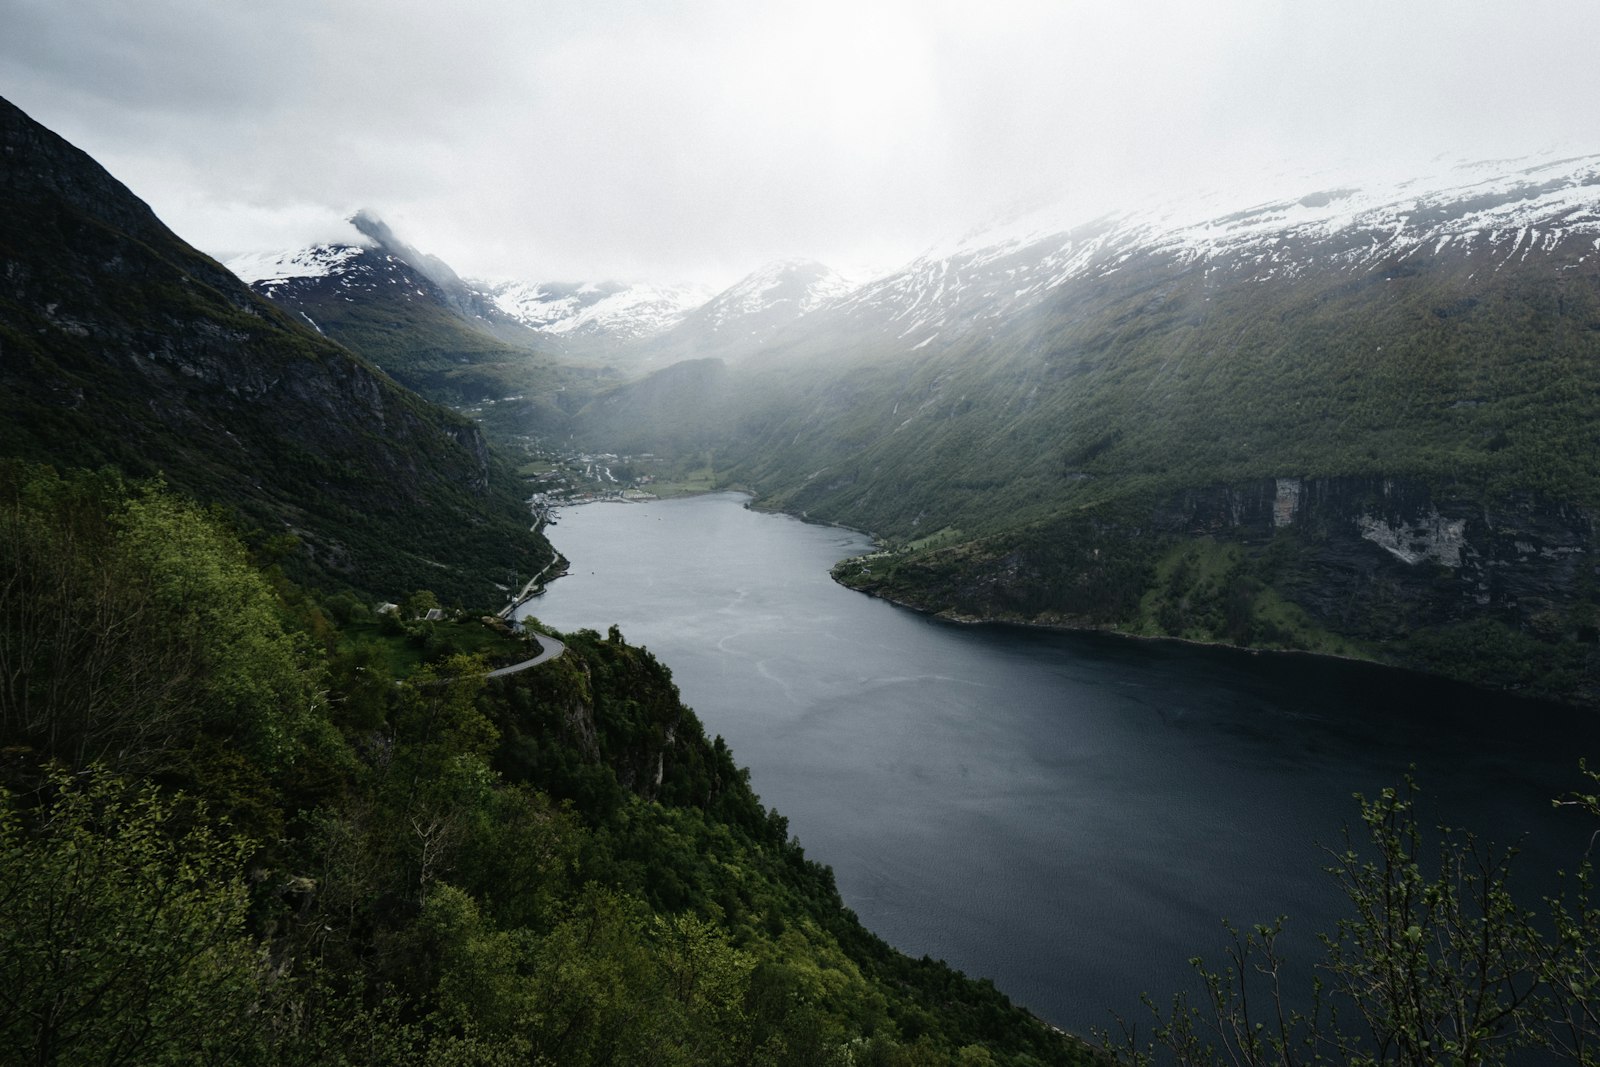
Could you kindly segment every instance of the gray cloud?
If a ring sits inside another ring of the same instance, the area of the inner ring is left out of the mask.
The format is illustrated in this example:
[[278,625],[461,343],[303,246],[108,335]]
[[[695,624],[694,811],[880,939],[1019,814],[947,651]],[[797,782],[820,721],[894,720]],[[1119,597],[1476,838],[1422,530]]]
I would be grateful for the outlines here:
[[890,265],[1012,203],[1063,197],[1084,212],[1196,183],[1266,185],[1285,160],[1303,170],[1346,164],[1400,170],[1440,153],[1470,157],[1517,155],[1559,142],[1600,150],[1592,103],[1600,94],[1600,68],[1584,53],[1600,35],[1600,6],[1584,0],[992,0],[988,3],[811,0],[792,3],[533,3],[499,0],[449,6],[412,0],[281,0],[273,5],[191,0],[0,0],[0,92],[102,160],[188,239],[216,254],[301,244],[359,205],[379,210],[409,239],[471,274],[724,280],[777,255],[807,255],[845,266]]

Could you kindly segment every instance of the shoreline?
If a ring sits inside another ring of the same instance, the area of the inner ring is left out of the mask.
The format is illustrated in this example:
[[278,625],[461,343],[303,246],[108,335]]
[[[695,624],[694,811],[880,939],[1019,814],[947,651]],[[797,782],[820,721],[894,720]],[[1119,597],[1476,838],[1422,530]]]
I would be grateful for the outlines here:
[[780,508],[755,504],[753,500],[745,505],[750,510],[767,514],[778,514],[785,515],[807,524],[844,530],[858,534],[869,539],[875,547],[875,551],[881,551],[883,541],[871,531],[834,521],[814,518],[804,511],[797,514]]
[[[946,611],[936,611],[887,595],[850,586],[833,575],[830,568],[830,580],[841,587],[932,619],[963,626],[1012,626],[1039,631],[1085,635],[1100,635],[1133,641],[1226,651],[1254,656],[1299,657],[1369,665],[1434,678],[1444,678],[1385,660],[1299,649],[1277,649],[1243,646],[1176,636],[1139,634],[1107,626],[1078,626],[1062,623],[1045,623],[1029,620],[975,616]],[[638,504],[727,493],[746,497],[744,508],[758,513],[785,516],[810,525],[845,530],[868,538],[878,551],[883,541],[869,530],[757,503],[754,491],[739,486],[705,490],[694,490],[662,497],[640,500],[603,498],[560,505],[556,508],[607,503]],[[542,594],[542,588],[518,601],[517,606]],[[559,578],[564,570],[551,579]]]
[[[570,563],[558,549],[552,560],[525,584],[520,592],[512,596],[509,603],[496,613],[498,618],[508,621],[513,621],[517,609],[542,594],[549,581],[554,581],[566,573]],[[556,572],[546,581],[545,577],[553,568]]]
[[1168,635],[1139,634],[1111,627],[1075,626],[1059,623],[1043,623],[1017,619],[989,618],[946,612],[935,612],[903,600],[850,586],[833,578],[842,587],[928,618],[953,625],[973,627],[985,626],[1004,627],[1090,637],[1095,636],[1154,645],[1168,645],[1216,653],[1287,660],[1297,659],[1356,665],[1381,671],[1396,672],[1415,678],[1457,687],[1476,693],[1489,694],[1545,708],[1581,712],[1592,711],[1588,705],[1557,700],[1512,689],[1499,689],[1386,660],[1310,650],[1254,647]]
[[[974,616],[947,610],[938,612],[902,599],[848,585],[833,575],[830,567],[830,580],[844,588],[935,620],[961,626],[1016,627],[1031,630],[1083,636],[1097,636],[1158,645],[1168,645],[1237,655],[1288,660],[1298,659],[1353,664],[1445,682],[1479,692],[1493,693],[1519,700],[1558,708],[1584,710],[1587,706],[1523,693],[1517,690],[1489,688],[1446,675],[1421,670],[1392,660],[1303,649],[1265,648],[1176,636],[1134,633],[1111,626],[1087,626],[1009,618]],[[883,540],[868,530],[756,503],[756,493],[740,486],[705,490],[696,490],[653,499],[662,500],[730,493],[745,497],[744,508],[759,513],[785,516],[810,525],[840,529],[868,538],[877,551]],[[584,504],[605,503],[648,503],[652,500],[605,499],[580,502]],[[518,602],[518,606],[537,597],[543,588]]]

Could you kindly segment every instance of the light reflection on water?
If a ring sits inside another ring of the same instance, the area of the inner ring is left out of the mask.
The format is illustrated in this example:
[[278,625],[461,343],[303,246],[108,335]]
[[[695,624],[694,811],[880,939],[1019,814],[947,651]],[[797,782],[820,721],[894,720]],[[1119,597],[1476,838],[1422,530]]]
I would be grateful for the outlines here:
[[1596,750],[1593,716],[1510,701],[1363,665],[1001,627],[965,627],[929,619],[836,586],[827,575],[832,562],[871,547],[861,535],[744,509],[741,496],[724,495],[563,510],[551,537],[572,568],[527,608],[557,630],[620,628],[663,660],[710,732],[724,735],[765,802],[782,812],[811,857],[833,866],[843,897],[869,927],[907,953],[932,955],[996,985],[1052,1022],[1081,1032],[1137,1010],[1137,994],[1189,988],[1187,957],[1219,951],[1223,916],[1245,925],[1289,914],[1292,946],[1309,956],[1309,932],[1331,928],[1336,903],[1321,853],[1357,815],[1351,795],[1392,785],[1415,763],[1425,811],[1503,842],[1529,832],[1521,864],[1528,872],[1576,863],[1592,827],[1551,813],[1550,798],[1576,785],[1577,755]]

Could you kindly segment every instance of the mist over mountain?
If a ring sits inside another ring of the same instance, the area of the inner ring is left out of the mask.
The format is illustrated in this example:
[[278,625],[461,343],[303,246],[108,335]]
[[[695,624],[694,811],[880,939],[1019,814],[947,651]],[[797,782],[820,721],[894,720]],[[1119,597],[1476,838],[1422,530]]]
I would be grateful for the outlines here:
[[1304,192],[1210,216],[1158,205],[1061,231],[1035,223],[971,239],[836,297],[720,361],[686,363],[600,395],[574,423],[595,447],[712,452],[767,505],[874,531],[894,550],[841,571],[850,584],[944,614],[1363,655],[1592,702],[1597,691],[1594,537],[1600,416],[1600,158],[1475,166],[1389,186]]
[[[1576,699],[1595,699],[1597,603],[1591,578],[1596,452],[1600,156],[1442,166],[1397,181],[1287,186],[1281,195],[1245,203],[1217,194],[1165,201],[1070,226],[1046,209],[977,231],[874,280],[852,285],[815,261],[777,261],[692,307],[682,292],[610,285],[504,287],[490,302],[518,309],[530,334],[584,339],[562,356],[608,369],[582,378],[532,372],[539,360],[502,350],[480,394],[517,394],[517,405],[495,411],[496,428],[601,450],[715,458],[721,480],[749,486],[765,504],[874,531],[894,554],[840,571],[849,583],[937,613],[1366,656]],[[472,304],[426,277],[391,233],[365,251],[298,252],[261,276],[257,289],[315,319],[300,290],[326,294],[321,313],[348,317],[385,302],[429,307],[477,337],[491,332]],[[470,399],[441,377],[414,379],[442,399]],[[392,278],[361,273],[380,248]],[[1518,651],[1489,659],[1473,651],[1485,642]],[[447,374],[470,383],[459,352]]]
[[[695,286],[553,281],[463,281],[447,264],[408,245],[371,212],[351,216],[351,241],[234,257],[228,267],[257,291],[375,359],[425,347],[435,354],[458,355],[458,362],[483,362],[491,354],[510,359],[505,350],[485,349],[483,338],[575,362],[608,364],[627,370],[665,366],[681,358],[738,357],[850,289],[849,283],[821,263],[788,259],[766,265],[721,292]],[[420,386],[423,379],[406,379],[410,366],[402,358],[401,379]]]
[[708,298],[705,290],[695,287],[631,285],[615,282],[522,282],[479,283],[501,311],[546,336],[551,342],[564,341],[582,353],[582,341],[597,341],[596,351],[610,355],[619,346],[653,337],[677,324],[691,310]]

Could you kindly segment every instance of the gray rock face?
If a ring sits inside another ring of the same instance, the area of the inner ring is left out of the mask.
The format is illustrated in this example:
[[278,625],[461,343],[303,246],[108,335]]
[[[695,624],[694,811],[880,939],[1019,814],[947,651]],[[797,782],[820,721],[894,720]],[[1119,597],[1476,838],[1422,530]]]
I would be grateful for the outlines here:
[[1212,536],[1257,545],[1287,535],[1297,547],[1295,568],[1302,576],[1287,587],[1296,603],[1335,631],[1378,640],[1402,637],[1410,628],[1462,621],[1487,614],[1520,629],[1548,626],[1548,615],[1581,602],[1592,593],[1597,572],[1595,515],[1586,509],[1548,500],[1530,492],[1518,493],[1490,506],[1473,501],[1463,490],[1392,479],[1347,477],[1300,480],[1285,478],[1184,493],[1157,511],[1156,528],[1179,536]]
[[[1465,486],[1380,477],[1297,478],[1289,476],[1183,491],[1150,506],[1057,521],[1019,542],[997,540],[908,558],[872,557],[840,566],[837,577],[856,588],[954,618],[1116,629],[1271,647],[1323,647],[1336,640],[1347,655],[1360,653],[1489,685],[1524,689],[1587,707],[1600,704],[1600,574],[1594,511],[1525,491],[1489,497]],[[1303,644],[1308,623],[1324,636]],[[1304,614],[1285,616],[1283,603]]]

